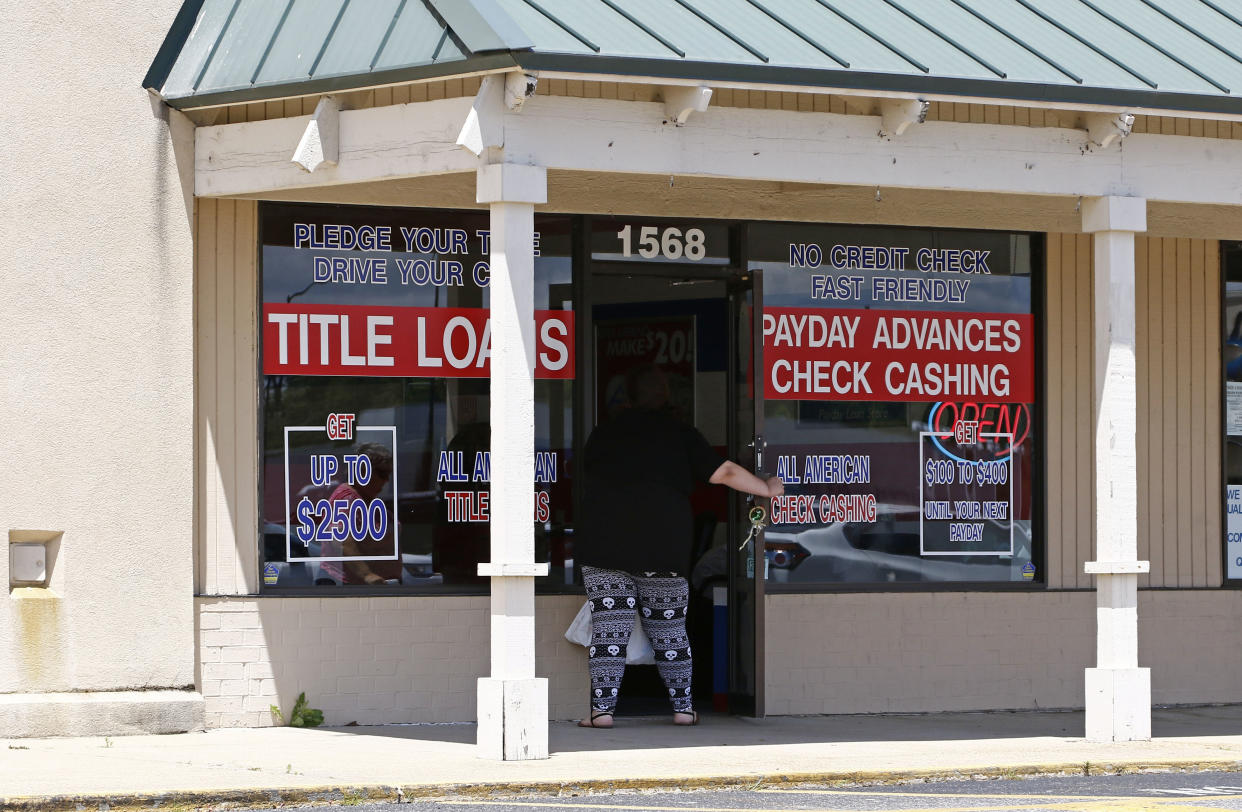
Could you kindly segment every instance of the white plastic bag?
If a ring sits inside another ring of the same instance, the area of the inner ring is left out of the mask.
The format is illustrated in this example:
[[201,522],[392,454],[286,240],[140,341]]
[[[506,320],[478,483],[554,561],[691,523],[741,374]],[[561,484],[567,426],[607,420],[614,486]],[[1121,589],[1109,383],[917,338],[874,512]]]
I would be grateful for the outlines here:
[[[642,628],[637,616],[629,640],[626,660],[627,664],[655,664],[654,653],[649,640]],[[588,648],[591,643],[591,607],[588,600],[582,606],[566,631],[565,636],[569,641]]]

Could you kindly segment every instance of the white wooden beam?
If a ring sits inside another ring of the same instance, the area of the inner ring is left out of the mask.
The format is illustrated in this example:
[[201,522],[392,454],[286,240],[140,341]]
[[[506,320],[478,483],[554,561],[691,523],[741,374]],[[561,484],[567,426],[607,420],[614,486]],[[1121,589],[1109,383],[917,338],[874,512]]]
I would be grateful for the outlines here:
[[835,114],[714,107],[699,115],[694,128],[664,128],[662,104],[540,96],[529,101],[525,114],[507,121],[505,160],[555,169],[699,176],[756,180],[1028,194],[1088,196],[1131,195],[1162,201],[1242,206],[1242,185],[1235,180],[1242,163],[1242,141],[1142,134],[1127,137],[1124,149],[1085,154],[1088,135],[1082,130],[931,121],[921,126],[918,139],[877,140],[873,118]]
[[337,166],[322,166],[312,174],[289,160],[290,150],[301,138],[311,117],[306,116],[196,128],[195,137],[195,195],[200,196],[228,196],[458,172],[474,172],[479,160],[456,145],[456,139],[473,101],[469,98],[453,98],[420,103],[340,112]]
[[[1085,130],[931,121],[921,125],[918,139],[877,139],[875,118],[824,113],[713,107],[697,115],[695,127],[667,128],[663,103],[536,96],[527,99],[521,115],[507,110],[501,102],[505,161],[561,170],[677,175],[751,180],[1090,197],[1128,194],[1153,201],[1242,206],[1242,185],[1235,180],[1242,163],[1242,141],[1133,133],[1120,149],[1093,152]],[[476,100],[459,98],[340,112],[340,163],[309,174],[288,161],[289,148],[301,135],[310,117],[198,128],[195,191],[200,196],[235,195],[476,170],[479,158],[457,145],[457,138]]]

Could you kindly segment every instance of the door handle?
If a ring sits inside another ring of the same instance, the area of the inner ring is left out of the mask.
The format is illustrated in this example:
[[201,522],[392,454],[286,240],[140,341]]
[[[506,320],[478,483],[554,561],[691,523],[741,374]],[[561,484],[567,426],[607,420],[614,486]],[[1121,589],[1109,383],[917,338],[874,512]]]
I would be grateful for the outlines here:
[[755,459],[755,469],[757,474],[761,474],[763,470],[763,454],[768,444],[762,435],[756,435],[753,441],[748,444],[748,448],[754,449]]

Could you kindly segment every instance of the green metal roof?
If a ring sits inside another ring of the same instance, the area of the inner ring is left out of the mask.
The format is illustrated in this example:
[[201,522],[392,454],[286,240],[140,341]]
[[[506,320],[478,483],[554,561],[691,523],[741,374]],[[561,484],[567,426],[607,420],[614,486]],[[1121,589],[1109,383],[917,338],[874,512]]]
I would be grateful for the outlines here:
[[1242,114],[1242,0],[186,0],[143,84],[176,107],[188,108],[344,90],[508,67],[551,71],[879,90]]

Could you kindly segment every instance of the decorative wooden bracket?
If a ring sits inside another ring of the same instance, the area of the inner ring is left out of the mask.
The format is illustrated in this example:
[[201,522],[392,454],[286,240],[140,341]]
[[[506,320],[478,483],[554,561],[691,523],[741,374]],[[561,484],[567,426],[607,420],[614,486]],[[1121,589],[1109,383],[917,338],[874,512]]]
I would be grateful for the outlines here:
[[526,100],[535,94],[538,81],[537,74],[513,71],[506,74],[504,99],[506,107],[511,111],[520,112]]
[[339,150],[339,115],[341,107],[338,99],[333,96],[324,96],[320,100],[290,160],[312,174],[322,165],[334,166],[338,164]]
[[464,148],[477,156],[482,156],[487,149],[504,147],[504,103],[507,81],[503,75],[493,74],[484,77],[470,110],[456,140],[456,144]]
[[665,113],[669,120],[679,127],[685,124],[693,112],[704,112],[708,108],[713,92],[710,87],[701,86],[664,86],[662,89],[664,100]]
[[501,149],[504,145],[504,116],[506,111],[520,112],[528,98],[534,95],[537,87],[537,75],[518,71],[513,71],[503,74],[492,74],[484,77],[470,110],[456,140],[457,144],[480,158],[490,149]]
[[1089,140],[1101,148],[1108,148],[1113,141],[1123,139],[1130,134],[1135,119],[1134,115],[1126,113],[1115,114],[1107,113],[1086,115],[1086,124]]
[[912,124],[921,124],[925,121],[929,107],[929,102],[919,99],[887,99],[880,102],[881,124],[880,135],[886,137],[901,136]]

